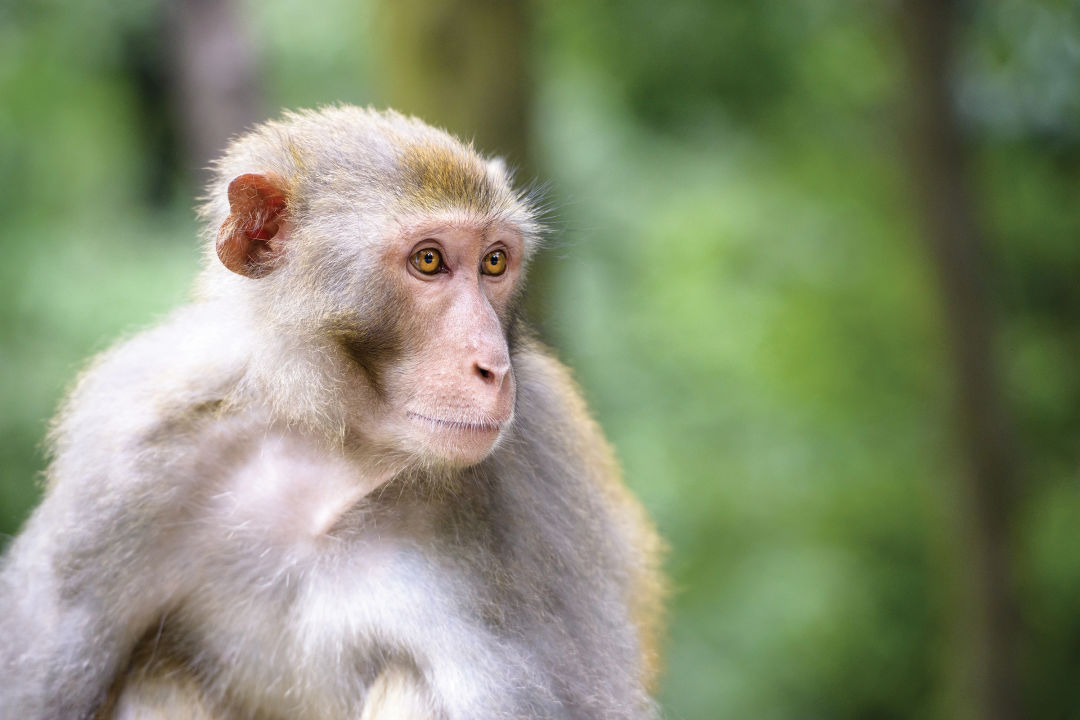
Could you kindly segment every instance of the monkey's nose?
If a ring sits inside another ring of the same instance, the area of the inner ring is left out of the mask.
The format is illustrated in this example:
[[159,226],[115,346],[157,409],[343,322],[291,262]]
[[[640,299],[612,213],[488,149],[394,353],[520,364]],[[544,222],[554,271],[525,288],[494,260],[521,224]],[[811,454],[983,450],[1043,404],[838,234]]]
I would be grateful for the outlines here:
[[474,368],[477,374],[485,384],[489,384],[497,388],[500,387],[509,369],[509,363],[501,361],[489,361],[478,361],[474,364]]

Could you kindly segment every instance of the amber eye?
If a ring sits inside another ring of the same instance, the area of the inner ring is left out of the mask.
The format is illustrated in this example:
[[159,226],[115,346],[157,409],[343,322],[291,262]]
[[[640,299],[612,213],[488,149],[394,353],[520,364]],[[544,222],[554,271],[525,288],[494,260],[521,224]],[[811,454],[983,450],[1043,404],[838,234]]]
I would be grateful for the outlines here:
[[507,263],[505,250],[493,250],[484,257],[481,264],[481,271],[485,274],[495,276],[501,275],[505,272]]
[[414,267],[422,273],[427,274],[433,274],[439,272],[443,267],[442,257],[439,251],[433,248],[425,248],[414,253],[410,260]]

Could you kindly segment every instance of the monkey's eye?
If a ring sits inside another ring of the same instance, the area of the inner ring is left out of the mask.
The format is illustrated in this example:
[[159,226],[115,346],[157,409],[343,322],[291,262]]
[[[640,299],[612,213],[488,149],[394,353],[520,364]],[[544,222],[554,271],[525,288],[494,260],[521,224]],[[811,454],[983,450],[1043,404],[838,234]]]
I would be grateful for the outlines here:
[[507,264],[506,255],[505,251],[500,249],[489,252],[483,259],[481,265],[481,271],[485,274],[495,276],[501,275],[505,272]]
[[440,271],[443,267],[443,263],[441,255],[437,249],[431,248],[426,248],[420,250],[413,254],[410,260],[413,266],[422,273],[427,274],[434,274]]

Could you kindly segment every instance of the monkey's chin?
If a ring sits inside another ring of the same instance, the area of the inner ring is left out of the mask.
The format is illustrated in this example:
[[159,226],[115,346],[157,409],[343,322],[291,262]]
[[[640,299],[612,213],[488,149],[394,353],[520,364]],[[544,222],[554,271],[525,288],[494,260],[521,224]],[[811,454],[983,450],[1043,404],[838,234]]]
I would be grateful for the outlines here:
[[440,462],[455,466],[466,466],[478,463],[485,459],[495,447],[505,427],[509,425],[510,419],[498,422],[491,421],[473,422],[436,418],[410,411],[406,413],[414,428],[419,431],[417,435],[426,455]]

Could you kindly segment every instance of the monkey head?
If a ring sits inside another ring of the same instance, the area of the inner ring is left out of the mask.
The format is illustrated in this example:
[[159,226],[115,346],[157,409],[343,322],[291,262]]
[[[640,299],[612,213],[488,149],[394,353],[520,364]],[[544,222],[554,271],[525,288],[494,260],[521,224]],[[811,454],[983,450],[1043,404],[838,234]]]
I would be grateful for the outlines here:
[[541,233],[529,196],[514,191],[502,161],[482,159],[471,147],[412,118],[349,107],[288,116],[283,123],[267,123],[235,142],[218,165],[218,177],[202,210],[211,230],[213,281],[202,285],[230,294],[239,314],[256,313],[259,323],[241,323],[266,334],[255,343],[263,348],[245,371],[246,402],[273,397],[270,409],[283,423],[299,423],[364,444],[381,459],[458,466],[481,462],[511,427],[515,403],[515,379],[510,346],[527,260]]

